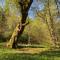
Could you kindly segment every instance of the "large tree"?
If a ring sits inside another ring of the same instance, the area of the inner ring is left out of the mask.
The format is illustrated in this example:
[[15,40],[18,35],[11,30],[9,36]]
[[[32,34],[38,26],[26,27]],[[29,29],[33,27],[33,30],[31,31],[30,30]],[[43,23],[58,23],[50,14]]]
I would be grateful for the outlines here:
[[[43,19],[47,26],[51,37],[51,39],[53,42],[54,43],[53,46],[55,47],[59,46],[57,44],[58,38],[55,31],[55,24],[54,26],[55,22],[54,18],[55,20],[54,16],[55,18],[58,14],[59,16],[59,11],[58,0],[54,0],[50,1],[51,0],[46,0],[45,5],[44,14],[37,12],[37,15],[41,18]],[[53,6],[52,4],[53,2]],[[52,9],[52,7],[53,7],[53,8]]]
[[29,9],[33,1],[34,0],[19,0],[19,2],[18,2],[20,6],[21,10],[22,18],[20,22],[19,22],[14,30],[14,31],[8,43],[7,42],[7,47],[12,48],[16,48],[17,41],[20,36],[21,36],[23,32],[25,27],[28,23],[26,23],[26,17],[27,19]]

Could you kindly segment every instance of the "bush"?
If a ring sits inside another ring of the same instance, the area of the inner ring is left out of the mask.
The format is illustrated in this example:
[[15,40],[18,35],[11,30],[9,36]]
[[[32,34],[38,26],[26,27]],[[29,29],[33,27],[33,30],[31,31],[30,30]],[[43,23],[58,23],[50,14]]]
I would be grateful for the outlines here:
[[20,43],[27,44],[28,42],[28,35],[27,34],[23,34],[20,38],[19,36],[18,42]]

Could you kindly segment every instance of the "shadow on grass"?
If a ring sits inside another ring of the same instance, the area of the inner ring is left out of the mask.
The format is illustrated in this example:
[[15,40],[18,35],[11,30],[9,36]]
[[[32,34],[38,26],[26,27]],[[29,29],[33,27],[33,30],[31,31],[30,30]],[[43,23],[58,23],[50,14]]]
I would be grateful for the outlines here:
[[[43,53],[43,51],[37,54],[38,53],[34,54],[22,53],[14,53],[13,54],[14,50],[12,52],[12,49],[4,49],[6,48],[2,49],[4,48],[0,49],[3,51],[0,53],[0,60],[60,60],[60,50],[59,49],[57,50],[53,49],[55,50],[44,51]],[[34,48],[38,48],[35,46],[21,46],[18,48],[22,48],[26,47],[25,48],[27,47],[31,48],[29,47]],[[5,50],[7,53],[4,53]],[[8,52],[11,51],[11,53]],[[0,45],[2,45],[1,43]],[[3,42],[3,44],[4,44],[4,43]],[[40,46],[39,45],[39,47],[40,47]],[[42,46],[42,48],[43,48],[43,47]]]
[[53,57],[53,56],[60,57],[60,51],[58,50],[59,51],[54,51],[50,50],[52,51],[45,51],[40,53],[39,55],[42,55],[50,57],[50,56]]
[[45,51],[43,52],[42,52],[38,54],[34,54],[22,53],[6,53],[2,54],[4,53],[0,54],[0,60],[60,60],[60,51]]

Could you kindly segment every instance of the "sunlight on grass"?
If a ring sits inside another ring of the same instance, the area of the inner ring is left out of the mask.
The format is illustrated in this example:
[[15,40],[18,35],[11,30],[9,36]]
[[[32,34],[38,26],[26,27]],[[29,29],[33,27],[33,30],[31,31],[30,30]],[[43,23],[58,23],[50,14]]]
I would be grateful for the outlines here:
[[15,54],[9,53],[5,53],[3,54],[4,53],[0,54],[0,60],[60,60],[60,57],[58,56],[53,56],[52,55],[50,56],[46,55],[42,54],[44,55],[36,54],[23,54],[13,53]]
[[[53,49],[52,51],[50,50],[48,49],[50,48],[35,48],[29,47],[28,49],[28,47],[16,49],[10,49],[1,47],[1,48],[0,49],[0,60],[60,60],[60,50],[56,49],[57,50]],[[2,46],[2,44],[0,44],[0,46]]]
[[[33,54],[29,53],[23,53],[25,52],[20,53],[18,53],[22,51],[21,50],[23,51],[23,49],[20,49],[20,51],[15,49],[9,49],[5,48],[7,49],[3,48],[1,49],[0,50],[0,60],[60,60],[60,51],[44,51],[37,53]],[[17,51],[18,51],[18,52],[17,53]]]

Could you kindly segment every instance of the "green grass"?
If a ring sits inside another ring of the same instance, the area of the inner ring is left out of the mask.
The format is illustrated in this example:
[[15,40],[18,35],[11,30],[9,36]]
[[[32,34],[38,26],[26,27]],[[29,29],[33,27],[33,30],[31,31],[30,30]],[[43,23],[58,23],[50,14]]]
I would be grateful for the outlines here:
[[48,47],[43,45],[31,44],[20,44],[19,43],[18,48],[48,48]]
[[[0,60],[60,60],[60,50],[47,51],[42,52],[44,51],[37,53],[33,54],[25,53],[18,53],[22,51],[18,51],[17,53],[17,50],[13,49],[11,49],[3,48],[2,43],[0,43]],[[3,42],[3,44],[4,44],[4,43]],[[42,47],[42,49],[43,49],[43,48]]]
[[38,54],[33,54],[21,53],[15,53],[16,50],[12,49],[4,49],[6,48],[2,49],[4,48],[0,49],[0,60],[60,60],[60,51],[48,51],[42,52]]

